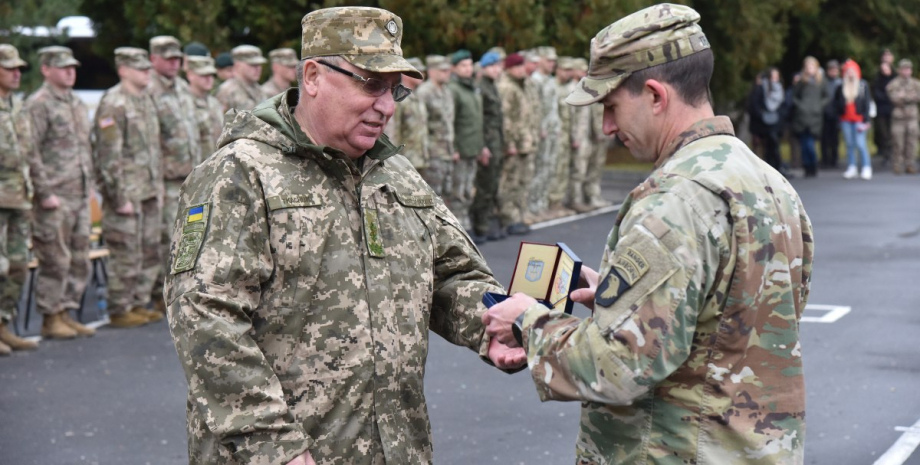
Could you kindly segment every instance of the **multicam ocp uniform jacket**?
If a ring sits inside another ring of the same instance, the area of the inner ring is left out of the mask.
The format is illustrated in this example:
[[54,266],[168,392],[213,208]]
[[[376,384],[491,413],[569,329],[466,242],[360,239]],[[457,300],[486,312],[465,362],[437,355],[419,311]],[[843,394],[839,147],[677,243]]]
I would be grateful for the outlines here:
[[428,166],[429,158],[429,147],[428,116],[426,104],[418,95],[413,93],[405,100],[397,104],[395,113],[387,124],[386,133],[394,145],[402,145],[401,154],[405,156],[416,169],[421,169]]
[[22,102],[14,96],[6,98],[0,98],[0,209],[30,210],[32,206],[33,188],[30,177],[29,161],[33,156],[35,150],[32,130],[28,114],[24,112]]
[[162,160],[163,166],[163,176],[166,181],[182,181],[201,160],[203,155],[199,142],[199,132],[195,112],[194,98],[187,83],[179,77],[169,79],[151,70],[149,91],[155,106],[159,122]]
[[357,164],[335,149],[312,145],[292,117],[297,91],[289,91],[263,103],[252,112],[230,112],[219,150],[194,170],[183,187],[167,282],[170,328],[188,380],[189,455],[191,464],[284,464],[307,449],[319,464],[419,464],[432,462],[430,429],[423,388],[429,329],[486,357],[489,342],[481,322],[483,292],[501,290],[483,259],[455,218],[385,136]]
[[673,154],[628,196],[609,238],[600,269],[593,317],[582,320],[537,306],[527,309],[522,324],[529,365],[541,400],[582,400],[583,406],[577,449],[579,464],[803,464],[805,394],[798,324],[808,296],[813,254],[812,228],[798,195],[781,175],[761,161],[735,137],[728,117],[704,120],[683,133],[666,152]]

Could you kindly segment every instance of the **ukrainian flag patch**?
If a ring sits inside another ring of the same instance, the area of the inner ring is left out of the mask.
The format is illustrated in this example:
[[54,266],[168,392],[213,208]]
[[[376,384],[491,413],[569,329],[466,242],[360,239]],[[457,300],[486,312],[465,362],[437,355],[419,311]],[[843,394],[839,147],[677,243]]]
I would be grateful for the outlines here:
[[209,204],[202,204],[189,207],[186,213],[186,220],[182,228],[181,235],[178,246],[176,250],[172,268],[172,274],[188,271],[194,268],[202,246],[207,227],[209,208]]
[[204,213],[205,205],[199,205],[189,209],[187,216],[186,223],[190,223],[199,222],[204,219]]

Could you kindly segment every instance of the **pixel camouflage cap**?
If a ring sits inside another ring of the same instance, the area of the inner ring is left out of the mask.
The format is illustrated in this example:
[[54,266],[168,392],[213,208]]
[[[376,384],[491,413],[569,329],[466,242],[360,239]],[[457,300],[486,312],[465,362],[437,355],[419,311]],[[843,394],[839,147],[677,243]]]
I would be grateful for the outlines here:
[[150,54],[157,55],[167,59],[184,57],[181,48],[181,44],[175,37],[169,36],[157,36],[150,39],[149,44],[149,50]]
[[62,46],[48,46],[38,50],[39,61],[41,65],[49,66],[55,68],[63,68],[73,66],[79,66],[82,64],[73,57],[73,53],[70,48]]
[[636,12],[619,20],[603,29],[591,40],[589,68],[587,74],[565,100],[569,105],[582,106],[598,102],[615,89],[634,72],[680,59],[710,48],[710,44],[698,23],[700,15],[690,7],[672,4],[659,4]]
[[422,74],[408,63],[402,54],[401,41],[403,30],[401,18],[391,12],[382,9],[366,7],[337,7],[317,10],[305,15],[302,21],[302,57],[341,56],[354,66],[368,71],[382,73],[399,72],[419,79],[423,78]]
[[18,50],[15,46],[8,44],[0,44],[0,67],[8,69],[20,68],[28,66],[27,62],[21,59]]
[[213,75],[217,73],[217,70],[214,65],[215,62],[213,58],[206,56],[189,55],[186,58],[187,71],[202,76]]
[[114,50],[116,66],[124,66],[140,70],[145,70],[150,69],[152,65],[148,57],[148,52],[144,49],[132,47],[119,47]]

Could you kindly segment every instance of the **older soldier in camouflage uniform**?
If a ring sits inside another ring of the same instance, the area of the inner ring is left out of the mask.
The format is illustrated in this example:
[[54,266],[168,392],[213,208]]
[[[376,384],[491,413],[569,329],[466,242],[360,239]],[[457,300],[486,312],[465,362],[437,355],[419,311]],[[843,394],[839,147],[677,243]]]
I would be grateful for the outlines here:
[[[456,137],[455,144],[459,157],[454,163],[449,202],[451,210],[457,217],[464,228],[469,232],[472,228],[469,211],[473,201],[474,184],[478,163],[487,163],[492,154],[485,145],[483,135],[483,122],[482,99],[479,87],[473,77],[473,64],[470,52],[465,49],[452,54],[453,74],[448,85],[454,101],[454,132]],[[476,243],[481,243],[483,239],[473,234],[473,238]]]
[[555,159],[550,161],[556,164],[553,176],[547,185],[549,206],[548,218],[556,218],[569,215],[575,212],[565,207],[570,184],[572,157],[572,138],[571,138],[573,107],[564,102],[566,96],[574,90],[576,81],[572,79],[572,75],[574,63],[572,57],[559,57],[556,72],[556,84],[558,89],[556,104],[559,117],[560,126]]
[[902,59],[899,63],[898,76],[889,83],[886,89],[894,107],[891,123],[891,130],[893,142],[892,171],[897,175],[905,172],[913,174],[917,172],[916,160],[918,139],[920,139],[920,113],[918,113],[918,103],[920,103],[920,81],[912,77],[912,62],[908,59]]
[[527,197],[533,174],[532,158],[537,148],[539,138],[538,129],[534,123],[538,109],[533,106],[525,91],[527,77],[523,57],[516,53],[505,58],[505,72],[498,84],[498,91],[502,101],[504,145],[504,158],[499,197],[501,222],[510,234],[527,234],[530,229],[524,222],[528,210]]
[[95,116],[94,168],[103,199],[103,239],[111,251],[108,277],[110,326],[121,328],[134,327],[150,322],[151,313],[147,309],[162,261],[161,249],[162,205],[163,180],[160,131],[156,106],[146,89],[149,84],[151,63],[145,50],[131,47],[120,47],[115,50],[115,61],[121,81],[103,95]]
[[503,70],[501,57],[495,52],[487,52],[480,60],[482,77],[480,82],[483,116],[482,122],[484,142],[490,153],[488,160],[480,160],[475,179],[476,192],[470,213],[475,235],[490,240],[497,240],[506,236],[499,224],[493,226],[493,221],[498,220],[499,204],[498,197],[499,183],[501,179],[504,147],[503,138],[503,117],[501,100],[496,83]]
[[260,86],[265,98],[270,98],[283,92],[289,88],[296,80],[296,70],[298,63],[296,52],[290,48],[281,48],[270,51],[269,56],[271,64],[272,76]]
[[257,81],[261,78],[262,66],[267,62],[259,48],[251,45],[241,45],[232,49],[233,75],[219,86],[216,96],[223,106],[225,111],[230,109],[245,110],[251,110],[266,98]]
[[[189,90],[193,97],[195,119],[198,130],[198,144],[203,158],[216,149],[216,145],[222,129],[223,119],[223,111],[220,103],[210,93],[213,86],[217,70],[214,65],[214,61],[211,57],[195,56],[186,56],[186,74],[189,84]],[[171,229],[172,224],[168,224],[167,228]]]
[[[195,115],[195,102],[187,83],[178,76],[183,55],[178,40],[170,36],[158,36],[150,39],[150,60],[153,66],[150,79],[149,91],[155,105],[160,131],[160,143],[165,191],[162,208],[163,225],[161,229],[161,256],[165,258],[171,240],[172,226],[177,215],[179,189],[193,167],[201,161],[198,125]],[[153,288],[152,299],[155,309],[148,312],[148,319],[152,322],[161,320],[165,313],[165,303],[163,297],[163,288],[165,277],[165,265],[160,271]]]
[[[401,154],[406,157],[417,171],[421,172],[427,167],[429,158],[429,137],[427,125],[428,118],[427,109],[424,102],[415,94],[411,94],[398,105],[393,116],[389,121],[385,132],[392,143],[397,146],[402,145]],[[414,92],[423,81],[415,77],[404,75],[401,83]],[[423,74],[427,69],[419,58],[411,58],[406,61]]]
[[304,17],[299,86],[260,104],[254,111],[233,111],[218,152],[195,169],[184,186],[167,288],[171,329],[188,381],[189,458],[191,464],[284,464],[288,463],[425,464],[432,462],[432,447],[423,384],[429,329],[506,368],[523,362],[524,354],[489,341],[481,322],[483,292],[501,289],[478,252],[446,206],[383,134],[384,125],[408,90],[399,85],[400,74],[422,77],[402,58],[402,20],[386,10],[349,7],[317,10]]
[[542,138],[534,158],[535,170],[529,197],[529,205],[530,211],[537,220],[549,219],[548,212],[548,198],[551,186],[556,180],[556,159],[560,151],[559,144],[561,128],[561,123],[558,108],[558,86],[553,74],[556,66],[557,56],[554,47],[543,46],[536,49],[539,60],[538,68],[531,76],[540,100],[541,115],[540,129]]
[[29,161],[36,157],[30,121],[22,106],[22,102],[12,94],[19,87],[21,80],[21,69],[28,64],[20,58],[17,48],[8,44],[0,44],[0,169],[3,173],[0,177],[0,355],[7,355],[13,350],[35,349],[38,344],[16,337],[7,326],[15,317],[15,311],[28,271],[28,247],[30,231],[30,211],[32,207],[33,189],[30,179]]
[[38,50],[44,85],[26,101],[26,110],[30,116],[36,143],[36,156],[30,163],[30,172],[35,191],[33,227],[33,250],[39,263],[39,273],[35,284],[36,308],[43,316],[41,335],[46,338],[67,339],[80,335],[92,335],[95,331],[75,321],[67,310],[79,309],[90,271],[89,248],[90,221],[89,204],[93,173],[90,138],[91,125],[87,108],[72,90],[79,64],[68,47],[52,46]]
[[655,172],[629,195],[608,238],[599,275],[587,269],[582,276],[591,287],[572,292],[572,298],[593,306],[593,317],[582,319],[550,310],[520,293],[493,308],[486,315],[489,333],[501,341],[515,342],[513,326],[527,351],[533,380],[541,400],[570,400],[583,402],[577,449],[578,464],[688,463],[705,464],[804,464],[805,397],[799,323],[809,292],[814,245],[811,225],[797,193],[781,174],[759,159],[735,136],[728,117],[714,117],[708,95],[714,59],[696,13],[690,7],[664,4],[635,13],[605,28],[592,41],[590,71],[566,101],[574,105],[605,104],[605,130],[619,136],[639,161],[656,163]]
[[446,57],[438,55],[429,55],[426,59],[426,64],[428,71],[428,79],[418,87],[417,92],[419,98],[425,103],[428,116],[429,148],[429,162],[427,168],[421,172],[422,176],[440,197],[447,197],[451,190],[451,180],[454,161],[460,157],[455,148],[454,123],[455,118],[453,97],[447,86],[450,76],[451,65]]

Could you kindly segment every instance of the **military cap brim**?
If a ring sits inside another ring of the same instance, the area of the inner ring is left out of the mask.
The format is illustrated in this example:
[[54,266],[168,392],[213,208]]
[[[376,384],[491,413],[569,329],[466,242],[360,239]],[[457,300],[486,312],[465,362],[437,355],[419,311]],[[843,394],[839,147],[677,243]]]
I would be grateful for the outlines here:
[[630,73],[623,73],[610,78],[598,79],[587,76],[582,78],[575,88],[565,99],[565,103],[575,106],[583,106],[592,104],[600,101],[606,97],[606,95],[616,89],[624,80],[630,76]]
[[21,68],[28,67],[28,63],[21,59],[17,57],[18,58],[0,61],[0,67],[7,69]]
[[417,79],[424,79],[422,73],[411,65],[406,59],[401,56],[390,54],[370,54],[366,55],[342,55],[348,62],[361,69],[373,72],[384,73],[398,72]]

